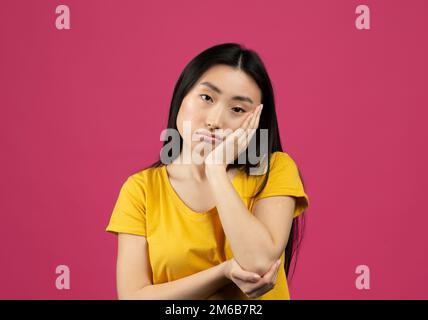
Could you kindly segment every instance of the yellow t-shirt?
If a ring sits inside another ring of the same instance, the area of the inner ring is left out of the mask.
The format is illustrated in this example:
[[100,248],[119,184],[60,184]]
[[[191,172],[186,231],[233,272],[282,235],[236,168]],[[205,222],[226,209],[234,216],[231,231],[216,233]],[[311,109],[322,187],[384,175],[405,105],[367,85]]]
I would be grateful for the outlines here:
[[[179,279],[212,267],[234,257],[222,227],[216,207],[206,212],[201,213],[191,210],[181,199],[177,194],[170,183],[165,165],[159,167],[145,169],[128,177],[121,189],[106,231],[116,233],[128,233],[146,237],[153,277],[153,284],[163,283]],[[258,189],[263,180],[264,175],[247,175],[244,170],[239,170],[233,179],[232,184],[250,212],[256,200],[267,197],[286,195],[296,197],[296,205],[294,217],[299,215],[309,206],[309,199],[305,192],[295,162],[286,152],[273,152],[271,160],[271,167],[267,185],[257,198],[251,197]],[[256,299],[267,300],[286,300],[290,298],[284,266],[285,253],[281,257],[281,265],[278,272],[277,283],[273,289]],[[208,299],[250,299],[232,282],[215,293]]]

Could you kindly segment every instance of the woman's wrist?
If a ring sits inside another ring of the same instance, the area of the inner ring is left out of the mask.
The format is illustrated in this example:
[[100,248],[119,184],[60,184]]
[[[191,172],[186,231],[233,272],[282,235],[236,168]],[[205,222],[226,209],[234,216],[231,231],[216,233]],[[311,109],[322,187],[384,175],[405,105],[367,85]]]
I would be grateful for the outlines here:
[[228,260],[223,262],[222,262],[221,266],[221,270],[224,277],[225,278],[229,280],[230,280],[230,275],[229,277],[230,269],[230,261],[232,260]]

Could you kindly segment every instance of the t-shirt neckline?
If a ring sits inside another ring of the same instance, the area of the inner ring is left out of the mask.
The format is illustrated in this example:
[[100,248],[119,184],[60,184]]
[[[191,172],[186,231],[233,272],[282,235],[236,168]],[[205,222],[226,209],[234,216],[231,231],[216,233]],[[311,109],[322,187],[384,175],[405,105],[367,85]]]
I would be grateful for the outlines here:
[[[198,219],[202,219],[207,218],[217,213],[216,206],[208,210],[209,211],[199,212],[195,211],[189,207],[187,205],[176,192],[171,183],[168,174],[167,170],[166,165],[163,165],[161,169],[162,173],[162,177],[164,180],[167,187],[169,193],[171,194],[175,201],[185,213],[191,217]],[[232,184],[236,189],[236,182],[241,173],[241,168],[238,168],[237,171],[232,179]]]

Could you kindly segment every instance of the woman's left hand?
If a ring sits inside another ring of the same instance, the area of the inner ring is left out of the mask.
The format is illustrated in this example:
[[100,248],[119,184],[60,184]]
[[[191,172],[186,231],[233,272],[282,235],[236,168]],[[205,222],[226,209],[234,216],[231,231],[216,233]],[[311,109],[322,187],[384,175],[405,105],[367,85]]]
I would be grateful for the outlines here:
[[261,114],[263,107],[261,103],[254,111],[249,114],[240,127],[230,134],[208,154],[204,161],[206,166],[220,166],[226,169],[227,165],[233,162],[239,155],[243,151],[247,148],[249,143],[254,135],[259,124]]
[[249,298],[257,298],[271,290],[275,287],[277,280],[279,268],[281,260],[279,259],[275,262],[265,274],[261,277],[257,274],[257,278],[254,277],[253,273],[244,270],[238,263],[234,258],[227,260],[225,271],[225,277],[234,282],[237,287]]

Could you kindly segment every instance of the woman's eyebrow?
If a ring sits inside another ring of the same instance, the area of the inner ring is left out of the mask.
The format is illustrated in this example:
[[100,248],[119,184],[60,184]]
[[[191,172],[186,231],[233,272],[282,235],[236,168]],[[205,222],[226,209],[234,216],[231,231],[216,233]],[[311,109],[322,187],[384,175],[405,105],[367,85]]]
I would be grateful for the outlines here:
[[[203,82],[199,84],[202,85],[203,85],[218,93],[218,94],[222,94],[222,91],[217,87],[211,83],[209,82]],[[232,97],[232,100],[236,100],[245,102],[245,101],[250,103],[253,104],[254,104],[253,100],[251,98],[244,96],[236,96]]]

